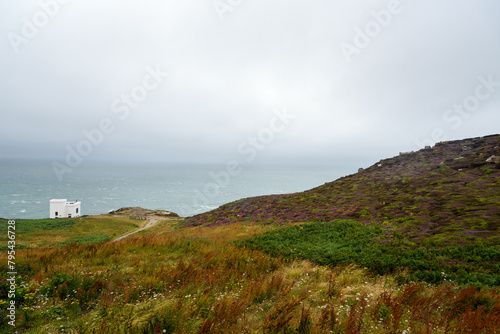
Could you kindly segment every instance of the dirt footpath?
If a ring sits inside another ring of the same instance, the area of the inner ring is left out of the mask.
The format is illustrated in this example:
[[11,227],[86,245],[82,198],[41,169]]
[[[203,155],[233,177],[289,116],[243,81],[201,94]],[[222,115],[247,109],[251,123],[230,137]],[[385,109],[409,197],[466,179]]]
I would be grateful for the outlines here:
[[153,226],[159,222],[161,220],[165,219],[165,217],[155,216],[147,216],[148,221],[145,225],[144,227],[140,228],[139,229],[129,233],[117,238],[114,240],[112,241],[115,242],[121,240],[127,237],[140,231],[144,230]]

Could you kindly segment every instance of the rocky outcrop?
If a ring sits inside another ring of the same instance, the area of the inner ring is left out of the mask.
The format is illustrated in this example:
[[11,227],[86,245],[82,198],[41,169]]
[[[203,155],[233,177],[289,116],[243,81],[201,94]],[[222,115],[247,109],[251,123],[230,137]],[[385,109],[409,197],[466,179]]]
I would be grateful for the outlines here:
[[154,210],[146,209],[139,207],[126,207],[113,211],[109,212],[110,215],[120,215],[129,217],[135,219],[146,219],[147,216],[155,216],[170,217],[174,218],[175,217],[180,217],[176,213],[164,210]]
[[489,163],[500,164],[500,156],[496,156],[494,155],[492,156],[485,161]]

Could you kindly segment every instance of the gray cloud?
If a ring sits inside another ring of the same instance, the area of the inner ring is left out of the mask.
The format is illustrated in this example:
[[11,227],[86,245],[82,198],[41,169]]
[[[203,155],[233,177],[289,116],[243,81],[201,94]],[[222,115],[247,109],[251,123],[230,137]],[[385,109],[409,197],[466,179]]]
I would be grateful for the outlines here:
[[[0,3],[0,108],[3,126],[0,135],[0,157],[43,157],[64,161],[67,146],[75,147],[84,137],[82,131],[95,129],[103,119],[110,118],[115,129],[84,159],[223,162],[238,153],[240,144],[266,127],[273,116],[273,109],[285,107],[297,117],[266,146],[259,158],[259,162],[359,163],[361,155],[368,161],[415,149],[438,128],[448,140],[498,133],[500,87],[455,129],[443,117],[445,111],[474,93],[479,77],[491,76],[500,83],[500,24],[496,17],[500,7],[495,1],[400,1],[401,13],[392,16],[389,24],[348,62],[340,48],[341,43],[354,44],[357,28],[364,30],[367,24],[375,21],[372,12],[387,9],[391,1],[274,1],[243,1],[221,19],[210,1],[74,1],[51,7],[55,15],[15,52],[10,41],[13,33],[23,37],[23,26],[42,11],[41,4],[60,3],[55,0]],[[170,75],[122,120],[112,110],[112,103],[142,83],[148,67],[157,67]]]

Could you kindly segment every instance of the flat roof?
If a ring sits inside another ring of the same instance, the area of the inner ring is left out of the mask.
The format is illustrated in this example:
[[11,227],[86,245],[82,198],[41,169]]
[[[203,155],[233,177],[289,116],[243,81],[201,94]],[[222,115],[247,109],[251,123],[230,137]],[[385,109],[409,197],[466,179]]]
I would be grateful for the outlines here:
[[77,204],[82,202],[79,201],[67,201],[67,199],[51,199],[50,202],[65,202],[67,204]]

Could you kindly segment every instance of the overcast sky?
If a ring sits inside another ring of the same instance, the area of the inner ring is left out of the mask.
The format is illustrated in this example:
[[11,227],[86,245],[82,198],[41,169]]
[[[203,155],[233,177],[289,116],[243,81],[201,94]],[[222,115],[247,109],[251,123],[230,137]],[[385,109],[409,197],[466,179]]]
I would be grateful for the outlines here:
[[48,158],[66,165],[68,153],[79,154],[82,160],[193,162],[224,163],[231,159],[252,163],[356,164],[360,161],[373,162],[407,151],[416,150],[434,141],[482,136],[500,132],[500,3],[495,0],[390,1],[314,0],[147,0],[47,0],[35,1],[0,1],[0,158]]

